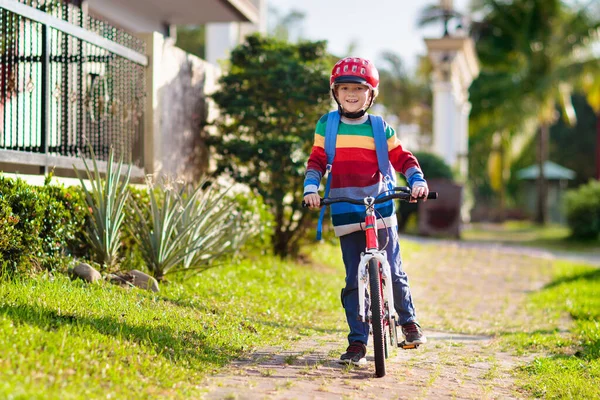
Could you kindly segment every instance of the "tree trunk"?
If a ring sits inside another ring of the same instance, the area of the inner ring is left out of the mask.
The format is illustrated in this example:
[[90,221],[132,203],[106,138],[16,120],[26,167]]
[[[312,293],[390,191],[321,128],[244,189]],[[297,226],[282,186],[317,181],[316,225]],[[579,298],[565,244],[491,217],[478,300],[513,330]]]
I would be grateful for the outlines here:
[[498,222],[503,223],[505,222],[506,208],[506,183],[504,178],[505,160],[505,144],[503,138],[503,134],[500,141],[499,149],[500,159],[500,174],[501,184],[499,192],[499,204],[498,217],[497,215]]
[[272,238],[273,244],[273,251],[275,255],[282,259],[286,258],[290,256],[292,252],[289,245],[289,234],[287,231],[283,231],[279,230],[274,234]]
[[548,209],[547,198],[548,188],[546,176],[546,172],[544,170],[544,164],[548,158],[549,125],[547,123],[543,123],[540,127],[538,134],[538,145],[537,158],[539,174],[537,181],[537,207],[536,222],[540,225],[544,225],[547,223],[548,215]]

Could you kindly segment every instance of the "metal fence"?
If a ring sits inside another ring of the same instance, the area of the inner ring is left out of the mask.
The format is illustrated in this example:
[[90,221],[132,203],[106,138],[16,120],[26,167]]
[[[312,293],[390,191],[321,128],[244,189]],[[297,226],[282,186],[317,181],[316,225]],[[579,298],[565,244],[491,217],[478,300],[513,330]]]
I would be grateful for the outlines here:
[[56,0],[37,1],[25,0],[0,0],[0,161],[34,165],[46,168],[50,165],[70,167],[74,158],[90,157],[89,144],[99,160],[107,160],[110,148],[127,163],[143,167],[143,122],[145,91],[145,73],[147,62],[144,42],[137,38],[100,20],[87,15],[76,5]]

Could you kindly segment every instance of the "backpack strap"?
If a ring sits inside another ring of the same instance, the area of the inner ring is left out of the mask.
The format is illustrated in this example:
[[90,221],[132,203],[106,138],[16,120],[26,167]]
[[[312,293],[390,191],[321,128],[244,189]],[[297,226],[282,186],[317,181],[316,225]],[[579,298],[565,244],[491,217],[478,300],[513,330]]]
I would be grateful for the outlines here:
[[[327,158],[327,162],[326,171],[327,177],[325,189],[324,198],[327,198],[329,194],[331,181],[331,169],[333,161],[335,157],[337,135],[340,119],[340,115],[337,110],[329,113],[328,116],[325,135],[325,151]],[[322,227],[325,211],[325,207],[322,207],[321,209],[317,226],[317,240],[321,240],[322,236]]]
[[335,156],[336,148],[336,144],[337,134],[339,126],[340,120],[340,115],[338,111],[333,111],[328,114],[325,137],[325,151],[327,158],[328,167],[330,168],[333,162]]
[[383,117],[379,116],[369,115],[373,131],[378,162],[379,169],[384,178],[384,182],[388,185],[388,189],[392,189],[395,185],[396,179],[396,174],[389,160],[389,153]]

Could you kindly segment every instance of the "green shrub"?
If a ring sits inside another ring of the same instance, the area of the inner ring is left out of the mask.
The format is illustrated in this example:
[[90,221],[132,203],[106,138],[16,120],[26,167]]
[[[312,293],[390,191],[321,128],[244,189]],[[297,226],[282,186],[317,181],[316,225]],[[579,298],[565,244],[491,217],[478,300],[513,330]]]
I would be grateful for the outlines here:
[[47,184],[39,188],[40,197],[42,198],[46,206],[41,228],[42,249],[46,255],[53,256],[64,253],[71,254],[79,254],[82,252],[83,238],[84,240],[83,232],[85,228],[86,218],[88,214],[83,193],[79,187],[69,187]]
[[13,273],[20,271],[32,271],[40,266],[53,270],[53,266],[63,264],[57,261],[61,256],[75,254],[84,226],[86,211],[81,191],[77,188],[68,188],[49,184],[49,178],[44,186],[33,186],[20,179],[12,179],[0,176],[0,261],[3,271]]
[[3,271],[8,271],[15,268],[14,259],[20,250],[21,236],[21,232],[15,228],[20,219],[12,214],[12,210],[7,200],[0,196],[0,277]]
[[264,254],[271,251],[271,240],[273,233],[273,225],[274,217],[260,195],[252,192],[243,192],[235,195],[232,199],[237,205],[237,212],[241,213],[243,224],[248,230],[249,235],[243,247],[242,245],[241,251],[250,253],[257,252]]
[[44,202],[39,199],[38,189],[29,185],[21,179],[15,180],[0,176],[0,195],[8,206],[6,210],[10,209],[11,214],[6,216],[17,222],[13,226],[15,230],[19,232],[18,237],[14,236],[10,239],[12,243],[10,251],[3,252],[2,256],[5,267],[5,272],[12,273],[16,272],[18,268],[25,270],[32,268],[35,263],[33,262],[43,256],[40,233],[42,230],[42,224],[44,212]]
[[432,153],[424,152],[415,152],[414,154],[418,161],[424,174],[426,179],[443,179],[454,180],[454,176],[451,167],[440,157]]
[[564,201],[568,226],[570,227],[573,237],[580,239],[597,239],[600,234],[600,182],[596,181],[591,181],[587,184],[581,186],[576,189],[567,191]]
[[[418,161],[424,174],[426,180],[437,179],[445,179],[452,180],[454,179],[452,169],[445,162],[442,158],[432,153],[424,152],[415,152],[414,154]],[[397,212],[399,227],[400,231],[408,231],[408,222],[412,215],[416,215],[418,208],[418,203],[413,203],[401,202]]]

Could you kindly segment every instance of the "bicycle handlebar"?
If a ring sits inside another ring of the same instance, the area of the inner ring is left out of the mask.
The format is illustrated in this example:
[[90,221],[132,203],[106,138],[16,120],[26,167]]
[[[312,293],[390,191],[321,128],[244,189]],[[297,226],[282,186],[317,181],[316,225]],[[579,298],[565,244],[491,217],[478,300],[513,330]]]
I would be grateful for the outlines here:
[[[373,204],[377,204],[382,203],[388,201],[392,199],[398,199],[402,201],[410,201],[411,197],[410,189],[403,187],[395,188],[393,190],[400,190],[400,192],[393,193],[388,195],[377,198],[374,200]],[[329,205],[334,203],[345,202],[358,205],[365,205],[364,199],[357,199],[345,197],[338,197],[336,198],[321,198],[320,206]],[[429,192],[427,199],[437,199],[439,193],[435,192]],[[307,207],[306,203],[302,200],[302,207]]]

